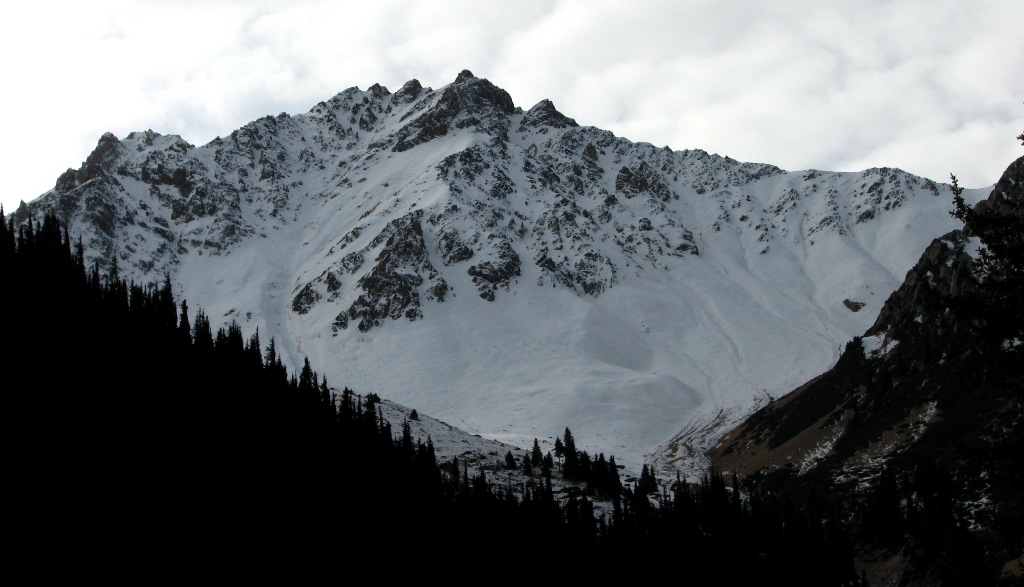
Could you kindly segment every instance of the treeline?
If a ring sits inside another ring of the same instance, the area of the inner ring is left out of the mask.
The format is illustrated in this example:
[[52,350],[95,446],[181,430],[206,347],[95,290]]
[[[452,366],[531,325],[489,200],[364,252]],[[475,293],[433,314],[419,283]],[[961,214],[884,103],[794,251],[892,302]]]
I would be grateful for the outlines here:
[[[300,551],[317,568],[336,566],[339,577],[356,566],[389,561],[436,565],[447,574],[460,569],[501,568],[526,572],[542,553],[551,553],[558,576],[603,577],[649,576],[651,565],[667,565],[684,577],[717,577],[727,582],[780,581],[789,585],[849,585],[859,583],[841,521],[826,513],[767,494],[747,498],[712,470],[700,484],[677,481],[664,491],[647,468],[632,486],[619,481],[615,460],[577,450],[567,428],[554,473],[549,455],[533,454],[523,468],[537,464],[534,483],[522,491],[498,485],[456,461],[438,464],[431,439],[412,438],[408,422],[392,423],[383,418],[376,396],[333,386],[306,361],[298,373],[288,373],[272,339],[262,341],[258,332],[246,336],[236,323],[215,330],[205,312],[173,299],[171,283],[137,284],[85,264],[83,250],[52,215],[17,227],[0,212],[0,305],[4,312],[4,420],[9,450],[7,534],[20,538],[14,555],[68,557],[90,568],[104,568],[126,558],[158,564],[212,561],[224,563],[240,551],[274,557]],[[575,490],[556,494],[551,483],[552,474],[574,482]],[[597,514],[596,502],[610,504],[609,513]]]

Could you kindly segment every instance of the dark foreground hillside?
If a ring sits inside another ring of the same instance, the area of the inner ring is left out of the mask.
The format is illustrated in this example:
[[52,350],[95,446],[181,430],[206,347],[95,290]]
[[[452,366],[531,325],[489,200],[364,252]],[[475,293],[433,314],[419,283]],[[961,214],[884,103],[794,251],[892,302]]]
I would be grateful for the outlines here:
[[[666,564],[685,577],[727,577],[729,582],[779,581],[792,585],[845,585],[859,583],[841,522],[825,511],[813,513],[777,495],[742,499],[735,485],[713,470],[699,485],[677,482],[664,492],[650,475],[627,487],[612,472],[595,474],[605,457],[575,450],[568,432],[557,472],[538,466],[533,487],[521,495],[490,484],[482,474],[470,476],[455,463],[437,463],[429,439],[412,439],[405,424],[384,421],[371,394],[363,396],[320,377],[308,363],[298,374],[285,371],[273,343],[233,326],[213,332],[206,315],[171,296],[171,284],[134,284],[85,266],[80,252],[53,216],[15,228],[12,222],[0,221],[0,307],[5,308],[5,426],[9,457],[5,484],[9,505],[4,528],[16,541],[10,556],[43,574],[120,577],[139,567],[160,575],[187,573],[204,566],[222,570],[242,565],[239,573],[287,562],[300,572],[329,570],[345,577],[354,565],[399,576],[442,567],[449,572],[529,568],[540,555],[557,560],[553,574],[578,578],[641,577],[664,573]],[[547,476],[572,473],[577,490],[555,496]],[[609,504],[610,515],[595,515],[595,500]]]

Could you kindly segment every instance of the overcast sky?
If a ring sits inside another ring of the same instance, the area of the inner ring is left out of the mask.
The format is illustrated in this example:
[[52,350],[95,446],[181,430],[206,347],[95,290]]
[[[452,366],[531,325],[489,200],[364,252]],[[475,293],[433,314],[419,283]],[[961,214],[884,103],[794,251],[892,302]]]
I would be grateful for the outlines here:
[[744,161],[771,163],[788,170],[858,171],[871,167],[892,166],[945,183],[954,172],[964,187],[987,187],[1024,149],[1014,137],[1024,131],[1024,0],[696,1],[496,0],[248,1],[211,0],[66,2],[38,0],[9,5],[0,24],[2,135],[0,142],[0,200],[7,212],[49,190],[64,169],[79,167],[106,130],[120,137],[138,129],[178,135],[198,146],[267,114],[299,114],[348,87],[381,84],[394,91],[413,78],[434,89],[450,83],[464,68],[508,91],[516,105],[527,108],[546,97],[578,123],[608,130],[618,136],[677,149],[698,148]]

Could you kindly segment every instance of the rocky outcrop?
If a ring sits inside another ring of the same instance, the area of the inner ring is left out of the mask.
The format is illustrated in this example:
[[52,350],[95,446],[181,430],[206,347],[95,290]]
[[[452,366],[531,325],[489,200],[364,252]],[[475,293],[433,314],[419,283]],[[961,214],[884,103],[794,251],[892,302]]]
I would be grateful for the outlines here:
[[495,136],[503,136],[507,133],[508,117],[515,112],[515,106],[509,94],[486,80],[474,77],[468,70],[463,70],[452,85],[446,87],[431,107],[413,119],[397,133],[397,141],[391,149],[399,153],[447,134],[450,129],[474,128]]
[[528,110],[523,117],[519,127],[519,131],[523,132],[529,129],[538,129],[575,127],[579,126],[574,119],[567,117],[558,111],[550,100],[544,99]]
[[634,170],[627,166],[622,167],[615,178],[615,190],[628,199],[644,194],[661,201],[666,202],[678,196],[674,196],[671,191],[662,181],[658,174],[645,162],[641,162]]
[[448,286],[434,268],[429,259],[424,241],[421,223],[422,211],[416,211],[393,221],[370,244],[369,249],[379,249],[372,268],[358,280],[357,285],[362,292],[346,311],[336,316],[335,325],[340,328],[346,328],[350,322],[358,321],[357,327],[362,333],[381,325],[386,318],[415,320],[423,316],[420,306],[421,291],[427,299],[443,299]]
[[423,92],[423,88],[418,80],[413,79],[405,83],[392,97],[392,104],[397,105],[404,105],[413,102]]
[[495,298],[495,291],[499,288],[509,289],[511,280],[520,275],[520,260],[518,255],[507,241],[495,235],[490,235],[487,249],[488,259],[470,266],[467,271],[472,278],[473,283],[477,286],[480,297],[493,302]]

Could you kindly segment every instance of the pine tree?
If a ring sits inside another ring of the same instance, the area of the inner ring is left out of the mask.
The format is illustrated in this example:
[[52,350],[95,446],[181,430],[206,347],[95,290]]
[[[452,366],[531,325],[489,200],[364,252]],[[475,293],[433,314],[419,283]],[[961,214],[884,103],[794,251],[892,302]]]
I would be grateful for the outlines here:
[[[169,329],[173,329],[177,324],[177,320],[176,309],[173,298],[172,286],[169,274],[165,274],[164,281],[160,290],[158,298],[159,309],[161,320]],[[81,254],[81,241],[79,241],[76,250],[76,258]]]
[[334,412],[334,401],[333,396],[327,383],[326,375],[323,375],[319,390],[319,397],[321,405],[331,412]]
[[264,367],[269,373],[271,378],[279,385],[287,384],[288,378],[287,371],[283,364],[281,357],[277,354],[275,341],[272,337],[265,352]]
[[651,472],[646,463],[642,465],[642,469],[636,486],[636,493],[643,495],[646,495],[657,490],[657,485],[654,476]]
[[188,314],[188,308],[186,300],[182,299],[180,306],[180,315],[177,329],[179,342],[188,346],[190,346],[192,341],[191,332],[191,326]]
[[403,419],[401,440],[400,443],[400,447],[405,455],[412,456],[413,454],[413,439],[410,425],[408,419]]
[[607,479],[605,483],[607,494],[617,496],[621,491],[622,487],[617,465],[614,456],[610,456],[608,462],[608,468]]
[[579,475],[579,456],[575,444],[573,436],[569,428],[566,427],[563,435],[564,459],[562,467],[562,473],[564,477],[575,481]]
[[456,491],[459,489],[459,482],[460,464],[457,456],[453,456],[450,462],[450,473],[449,477],[453,484]]
[[262,349],[259,337],[259,331],[258,328],[250,337],[246,346],[246,350],[247,364],[250,370],[256,370],[262,368]]
[[212,353],[214,345],[213,340],[213,335],[210,321],[203,310],[199,309],[196,314],[192,330],[192,335],[194,348],[204,357],[208,356]]
[[523,457],[522,470],[523,474],[529,477],[533,477],[533,467],[530,458]]
[[592,461],[590,455],[585,451],[577,451],[577,458],[575,478],[581,481],[589,481],[592,475]]
[[541,465],[542,475],[545,479],[550,479],[551,473],[554,467],[554,460],[550,451],[544,455]]
[[298,381],[298,392],[305,398],[311,398],[318,395],[316,388],[316,378],[314,374],[308,357],[305,357],[302,369],[301,369]]
[[534,440],[532,449],[530,457],[530,461],[533,466],[540,466],[543,460],[543,455],[540,448],[538,439],[536,437]]

